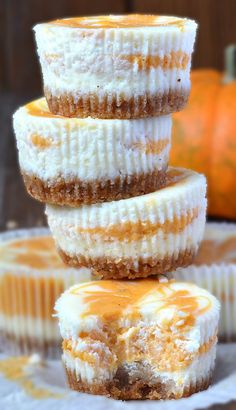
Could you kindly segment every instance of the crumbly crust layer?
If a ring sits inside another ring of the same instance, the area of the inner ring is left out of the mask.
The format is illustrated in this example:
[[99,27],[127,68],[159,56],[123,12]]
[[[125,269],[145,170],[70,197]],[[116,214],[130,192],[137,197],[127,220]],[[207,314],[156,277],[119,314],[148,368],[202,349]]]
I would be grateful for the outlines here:
[[70,266],[77,267],[87,267],[92,269],[94,276],[105,279],[120,279],[127,278],[131,279],[147,277],[153,275],[158,275],[173,271],[180,267],[186,267],[191,264],[195,255],[196,251],[195,249],[188,249],[182,252],[177,255],[167,256],[165,258],[161,259],[153,257],[145,258],[139,258],[138,261],[132,258],[126,259],[115,259],[103,257],[97,258],[87,258],[81,255],[77,255],[71,256],[65,253],[63,250],[59,249],[59,253],[65,263]]
[[61,354],[61,344],[60,339],[56,340],[40,340],[36,338],[30,337],[26,335],[17,337],[13,334],[7,333],[2,330],[0,338],[0,350],[12,355],[30,355],[35,353],[39,353],[43,358],[54,359],[58,359]]
[[157,95],[148,95],[133,96],[129,98],[123,95],[104,95],[103,101],[96,94],[88,95],[81,95],[75,98],[73,95],[62,95],[58,97],[53,95],[49,90],[45,89],[45,95],[50,111],[54,114],[61,115],[67,117],[78,117],[82,118],[90,116],[94,118],[112,119],[116,118],[119,119],[142,118],[150,117],[169,114],[183,109],[188,101],[189,90],[181,91],[176,91],[170,90],[169,93],[165,93]]
[[156,400],[179,399],[183,397],[188,397],[193,394],[207,389],[211,383],[212,373],[211,373],[204,378],[184,387],[182,393],[175,393],[171,382],[164,382],[160,380],[154,384],[145,380],[137,379],[130,379],[129,374],[121,369],[118,370],[113,380],[101,383],[87,383],[76,379],[76,374],[71,370],[66,368],[66,370],[69,387],[73,390],[96,395],[102,395],[116,399],[125,400],[136,400],[138,399],[142,400],[147,399],[152,400]]
[[147,174],[127,176],[123,179],[118,177],[114,180],[95,181],[89,183],[78,180],[67,181],[62,178],[51,182],[50,181],[46,182],[35,176],[29,175],[23,172],[22,173],[25,185],[29,194],[36,199],[42,202],[53,204],[62,205],[77,206],[81,204],[90,204],[113,201],[151,193],[164,186],[166,179],[166,170],[162,170],[160,171],[154,171]]

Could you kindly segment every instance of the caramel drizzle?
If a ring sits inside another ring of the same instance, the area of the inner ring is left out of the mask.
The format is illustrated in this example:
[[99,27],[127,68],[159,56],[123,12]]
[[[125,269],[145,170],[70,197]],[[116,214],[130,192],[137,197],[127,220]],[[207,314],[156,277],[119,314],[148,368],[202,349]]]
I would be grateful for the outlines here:
[[[176,310],[177,318],[175,314],[170,322],[168,318],[164,324],[165,329],[168,322],[168,329],[170,332],[172,326],[177,324],[178,328],[192,327],[195,322],[195,316],[203,314],[210,308],[211,304],[210,300],[204,296],[196,296],[191,294],[189,290],[185,289],[181,290],[175,289],[172,283],[158,283],[154,280],[148,280],[124,281],[111,281],[107,280],[91,283],[86,283],[73,288],[69,293],[81,296],[87,309],[82,315],[84,317],[91,315],[95,315],[101,318],[103,322],[117,321],[123,315],[133,318],[141,318],[140,307],[150,302],[145,300],[148,295],[154,295],[160,305],[156,310],[156,315],[163,309],[172,308]],[[179,310],[184,313],[183,318],[178,315]],[[200,307],[200,299],[202,302],[203,308]]]
[[139,71],[147,71],[152,68],[156,68],[160,67],[164,70],[171,69],[175,68],[185,70],[188,65],[190,61],[190,55],[186,53],[181,50],[177,51],[172,51],[168,54],[161,57],[157,55],[147,55],[147,56],[139,54],[134,55],[120,56],[121,59],[129,62],[132,64],[137,64]]
[[64,397],[60,394],[57,394],[45,388],[40,388],[30,379],[30,375],[28,375],[25,369],[29,361],[29,357],[14,357],[6,359],[0,361],[0,372],[4,375],[6,379],[15,382],[22,387],[27,394],[35,399],[59,398]]
[[60,19],[52,21],[49,24],[74,28],[96,29],[97,28],[133,28],[152,27],[171,26],[175,26],[180,29],[184,28],[186,21],[185,19],[178,18],[174,17],[153,15],[137,14],[126,14],[128,15],[95,16],[83,17],[79,17],[64,19]]
[[157,222],[154,223],[148,220],[146,221],[141,221],[133,222],[129,221],[118,224],[114,224],[104,227],[100,227],[98,226],[93,228],[87,227],[85,228],[81,227],[77,228],[79,234],[86,234],[97,237],[98,235],[104,242],[124,241],[129,242],[141,240],[145,236],[154,235],[160,230],[165,234],[176,234],[184,230],[186,226],[192,223],[194,219],[198,217],[199,212],[199,208],[198,207],[185,211],[187,212],[179,217],[175,215],[172,221],[168,220],[163,223]]

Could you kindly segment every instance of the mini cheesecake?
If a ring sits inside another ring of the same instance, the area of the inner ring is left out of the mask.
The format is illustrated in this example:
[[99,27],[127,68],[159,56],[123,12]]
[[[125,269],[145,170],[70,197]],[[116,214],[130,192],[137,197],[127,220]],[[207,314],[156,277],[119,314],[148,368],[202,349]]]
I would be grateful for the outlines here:
[[154,280],[120,281],[111,281],[107,280],[75,285],[64,293],[56,303],[55,307],[63,340],[63,361],[66,369],[69,385],[74,390],[126,400],[137,399],[176,399],[189,396],[208,387],[211,380],[215,360],[219,311],[219,302],[211,294],[195,285],[178,282],[158,282]]
[[45,99],[43,98],[32,102],[17,110],[14,116],[14,128],[18,145],[20,166],[28,192],[35,198],[43,202],[61,205],[77,206],[83,203],[88,204],[127,198],[155,191],[164,184],[169,157],[171,134],[171,116],[164,116],[146,119],[122,120],[105,120],[89,118],[67,118],[50,113]]
[[73,267],[85,267],[92,268],[95,274],[107,279],[131,278],[162,274],[191,263],[203,236],[206,210],[206,182],[205,177],[190,170],[178,168],[169,168],[167,174],[167,181],[165,187],[153,193],[123,200],[91,205],[84,205],[79,208],[62,207],[47,205],[46,210],[49,226],[64,261]]
[[138,118],[162,115],[181,110],[187,102],[190,88],[190,80],[189,75],[191,63],[191,56],[195,39],[197,24],[192,20],[167,16],[143,15],[134,14],[132,15],[119,15],[84,17],[62,19],[36,25],[34,29],[43,77],[45,93],[51,112],[69,117],[122,118]]
[[85,269],[77,270],[66,267],[58,256],[53,240],[46,229],[29,229],[3,233],[0,237],[0,350],[12,354],[30,354],[36,352],[45,357],[52,358],[60,356],[60,336],[56,321],[53,317],[53,308],[56,300],[64,290],[76,283],[91,280],[90,272]]
[[219,336],[221,341],[236,342],[236,225],[224,223],[207,223],[202,243],[192,265],[185,269],[179,269],[175,274],[176,278],[190,282],[193,282],[214,294],[221,301],[221,315],[219,327]]

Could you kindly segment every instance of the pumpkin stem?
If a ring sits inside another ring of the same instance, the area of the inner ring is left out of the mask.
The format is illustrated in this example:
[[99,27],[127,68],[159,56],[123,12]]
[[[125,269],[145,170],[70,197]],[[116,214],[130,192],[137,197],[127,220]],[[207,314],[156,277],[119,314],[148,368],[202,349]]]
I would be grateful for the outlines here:
[[227,46],[225,49],[225,74],[223,80],[224,83],[227,83],[236,80],[236,44],[234,44]]

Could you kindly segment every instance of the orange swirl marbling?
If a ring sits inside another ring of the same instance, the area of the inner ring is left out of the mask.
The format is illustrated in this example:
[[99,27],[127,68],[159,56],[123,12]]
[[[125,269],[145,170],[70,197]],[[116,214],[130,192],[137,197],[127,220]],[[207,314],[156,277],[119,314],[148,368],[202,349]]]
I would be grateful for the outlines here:
[[[141,317],[140,306],[145,304],[145,298],[152,294],[160,305],[156,310],[157,315],[160,310],[168,308],[173,308],[185,314],[179,327],[188,327],[193,325],[197,316],[203,314],[211,307],[211,302],[207,297],[192,295],[188,289],[175,289],[172,283],[158,283],[154,280],[148,280],[124,281],[112,281],[107,280],[81,285],[71,290],[70,294],[78,295],[83,299],[83,303],[87,306],[87,310],[83,314],[84,316],[95,315],[99,317],[104,321],[117,321],[124,314],[132,318]],[[180,317],[175,316],[171,320],[171,325],[176,320],[180,321]],[[169,326],[170,324],[167,318],[165,323]],[[202,301],[202,306],[199,305]]]
[[138,28],[147,27],[170,26],[175,26],[182,30],[185,24],[185,20],[180,18],[165,16],[138,14],[127,14],[125,15],[109,15],[99,16],[77,17],[65,19],[60,19],[49,22],[49,24],[74,28],[96,29],[97,28]]
[[163,223],[157,222],[152,222],[148,220],[144,221],[140,221],[134,222],[129,221],[122,223],[118,224],[114,224],[104,227],[100,227],[98,226],[93,228],[87,227],[89,228],[78,227],[77,230],[79,234],[87,234],[91,236],[99,236],[104,242],[123,241],[130,242],[140,240],[145,236],[150,235],[154,235],[160,230],[165,234],[177,234],[183,231],[187,225],[191,224],[193,220],[197,218],[199,213],[199,208],[198,207],[186,211],[186,213],[180,216],[174,216],[173,220],[167,220]]
[[160,67],[164,70],[170,70],[175,68],[178,69],[182,69],[182,70],[186,69],[190,61],[190,55],[180,50],[176,51],[172,51],[164,56],[154,55],[146,55],[140,54],[132,55],[134,54],[128,55],[121,55],[119,59],[130,62],[132,64],[137,64],[139,71],[148,71],[152,68],[156,68]]
[[12,264],[16,266],[19,264],[28,268],[37,269],[65,269],[65,266],[59,257],[57,253],[55,245],[53,239],[49,236],[43,236],[41,237],[35,237],[24,239],[16,240],[11,242],[7,242],[3,243],[0,247],[0,260],[2,265],[7,264]]

